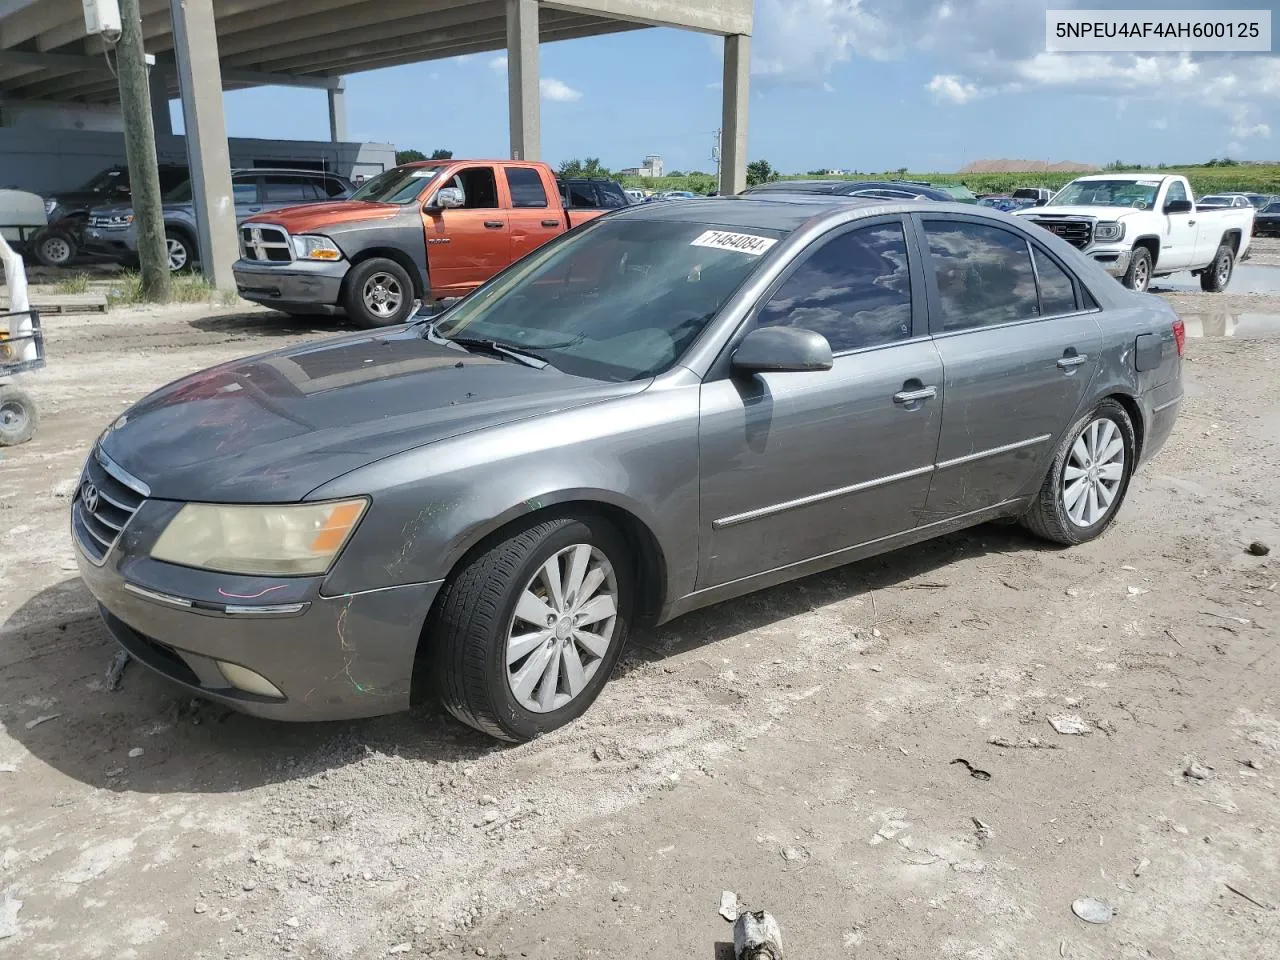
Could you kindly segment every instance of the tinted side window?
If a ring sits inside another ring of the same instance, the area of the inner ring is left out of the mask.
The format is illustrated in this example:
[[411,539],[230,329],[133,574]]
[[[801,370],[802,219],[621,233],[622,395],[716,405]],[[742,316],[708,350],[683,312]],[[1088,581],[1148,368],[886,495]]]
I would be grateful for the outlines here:
[[1072,312],[1077,309],[1074,286],[1070,277],[1065,271],[1046,255],[1033,247],[1033,255],[1039,283],[1041,315],[1048,316]]
[[592,185],[583,183],[570,183],[568,187],[570,208],[595,208],[598,204]]
[[318,195],[314,185],[308,178],[297,176],[268,176],[264,178],[265,203],[298,203],[318,199]]
[[233,203],[250,205],[259,203],[258,187],[255,181],[250,180],[246,181],[237,181],[233,183]]
[[330,178],[326,178],[323,183],[323,191],[326,196],[330,198],[339,197],[346,193],[350,188],[340,180]]
[[824,335],[835,353],[907,339],[911,336],[911,289],[904,232],[901,223],[887,223],[852,230],[825,242],[802,262],[771,298],[758,315],[759,326],[785,325],[813,330]]
[[545,208],[549,204],[540,174],[532,168],[507,168],[505,172],[512,201],[513,208]]
[[629,201],[623,190],[618,184],[611,182],[604,182],[596,185],[600,206],[609,209],[614,209],[629,206]]
[[1175,181],[1170,186],[1166,196],[1166,202],[1171,201],[1184,201],[1188,199],[1185,188],[1181,182]]
[[1022,320],[1037,316],[1036,284],[1027,242],[1020,236],[996,227],[963,221],[925,221],[925,228],[934,264],[942,310],[942,331],[952,331]]

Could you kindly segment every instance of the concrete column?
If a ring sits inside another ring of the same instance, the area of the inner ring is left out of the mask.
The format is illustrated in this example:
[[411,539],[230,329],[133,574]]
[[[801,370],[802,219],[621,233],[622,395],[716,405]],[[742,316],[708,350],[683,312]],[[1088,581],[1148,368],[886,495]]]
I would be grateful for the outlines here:
[[149,69],[149,83],[150,103],[155,136],[171,136],[173,132],[167,81],[169,76],[167,69],[158,65],[152,65]]
[[219,290],[236,289],[231,267],[238,256],[238,242],[223,105],[223,94],[212,0],[170,0],[173,29],[173,42],[181,91],[184,127],[192,190],[199,235],[200,260],[204,276]]
[[723,93],[720,178],[719,191],[721,195],[734,195],[746,188],[747,126],[750,64],[750,37],[745,35],[731,35],[724,37]]
[[530,161],[540,159],[539,19],[538,0],[507,0],[507,35],[510,139],[511,158]]
[[338,87],[327,90],[328,98],[330,133],[331,143],[347,142],[347,130],[345,100],[345,77],[339,81]]

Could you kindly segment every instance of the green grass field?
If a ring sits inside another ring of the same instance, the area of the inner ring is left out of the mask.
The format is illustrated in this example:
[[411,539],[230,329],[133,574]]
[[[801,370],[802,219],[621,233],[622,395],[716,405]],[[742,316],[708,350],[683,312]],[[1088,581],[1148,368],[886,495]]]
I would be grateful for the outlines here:
[[[1280,194],[1280,165],[1266,166],[1235,165],[1231,166],[1193,166],[1158,168],[1133,168],[1125,173],[1147,172],[1157,175],[1178,173],[1187,176],[1197,197],[1227,191]],[[976,193],[1006,193],[1020,186],[1040,186],[1056,189],[1083,174],[1064,173],[1008,172],[1004,173],[953,174],[935,173],[906,173],[903,178],[942,184],[963,184]],[[702,194],[714,188],[714,178],[708,174],[692,174],[687,176],[654,179],[622,178],[623,184],[654,191],[671,190],[690,190]],[[897,177],[897,173],[847,175],[841,179],[887,180]],[[782,177],[782,179],[806,179],[804,175]]]

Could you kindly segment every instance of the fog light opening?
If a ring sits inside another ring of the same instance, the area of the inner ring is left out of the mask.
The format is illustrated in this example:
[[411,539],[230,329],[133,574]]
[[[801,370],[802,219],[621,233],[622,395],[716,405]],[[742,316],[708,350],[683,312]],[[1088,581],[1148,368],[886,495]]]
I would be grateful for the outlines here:
[[231,685],[242,692],[278,699],[284,699],[283,693],[269,681],[257,673],[242,666],[217,660],[218,666],[224,676]]

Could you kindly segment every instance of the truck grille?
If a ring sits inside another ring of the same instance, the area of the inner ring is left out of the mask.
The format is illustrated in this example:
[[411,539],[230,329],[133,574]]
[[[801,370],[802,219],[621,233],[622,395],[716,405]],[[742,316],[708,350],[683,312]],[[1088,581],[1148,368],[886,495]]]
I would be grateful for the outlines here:
[[1087,218],[1068,218],[1028,217],[1036,224],[1060,237],[1079,249],[1083,249],[1091,244],[1093,237],[1094,221]]
[[110,461],[99,449],[95,448],[84,468],[72,505],[72,529],[78,544],[89,559],[100,566],[118,541],[125,527],[144,501],[149,492],[143,484],[130,478]]
[[290,263],[293,259],[292,247],[288,236],[284,230],[276,227],[253,225],[243,225],[240,230],[240,245],[243,259],[262,262]]

